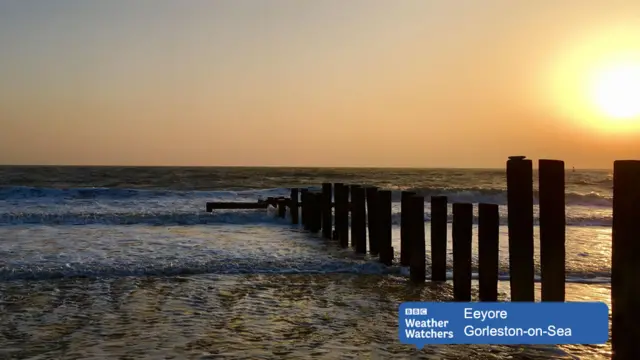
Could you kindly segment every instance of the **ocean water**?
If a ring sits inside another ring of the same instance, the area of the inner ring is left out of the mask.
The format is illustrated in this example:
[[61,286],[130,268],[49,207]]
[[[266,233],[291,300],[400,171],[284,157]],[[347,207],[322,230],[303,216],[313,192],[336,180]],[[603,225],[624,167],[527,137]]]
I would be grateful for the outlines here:
[[[501,222],[501,299],[509,299],[505,170],[423,169],[222,168],[136,167],[0,167],[0,359],[129,359],[299,359],[312,357],[322,359],[555,359],[559,358],[610,359],[610,346],[430,346],[421,351],[397,341],[397,307],[401,301],[447,300],[451,294],[451,284],[416,286],[408,284],[407,270],[396,265],[389,267],[309,233],[287,220],[275,217],[275,209],[205,211],[206,201],[253,201],[271,196],[289,196],[289,187],[318,187],[323,181],[370,185],[393,190],[394,248],[399,249],[399,202],[401,190],[412,189],[426,195],[447,195],[450,202],[486,202],[500,204]],[[567,299],[610,302],[611,218],[612,174],[607,171],[576,170],[566,172],[567,234]],[[425,223],[429,253],[429,206],[426,202]]]

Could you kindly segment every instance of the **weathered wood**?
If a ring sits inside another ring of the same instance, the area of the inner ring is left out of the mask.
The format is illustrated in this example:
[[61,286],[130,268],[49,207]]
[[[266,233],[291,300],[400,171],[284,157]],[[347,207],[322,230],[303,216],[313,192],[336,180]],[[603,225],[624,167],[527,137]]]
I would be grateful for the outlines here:
[[565,297],[565,216],[565,167],[563,161],[542,159],[539,162],[539,201],[540,247],[541,283],[541,301],[565,302]]
[[309,230],[314,233],[318,233],[321,229],[322,219],[322,193],[311,192],[309,193],[310,207],[310,220],[311,224]]
[[626,160],[619,160],[614,162],[613,177],[613,207],[612,240],[611,298],[612,310],[612,360],[640,359],[640,299],[640,183],[640,161]]
[[206,211],[211,212],[217,209],[265,209],[270,205],[266,202],[206,202]]
[[298,224],[299,222],[299,210],[298,206],[299,200],[299,189],[297,188],[292,188],[291,191],[291,195],[289,205],[290,212],[291,214],[291,218],[292,224]]
[[497,204],[480,203],[478,206],[478,252],[479,294],[480,301],[497,302],[498,290],[499,251],[499,208]]
[[338,239],[342,248],[349,248],[349,190],[349,186],[342,184],[335,184],[336,198],[336,224],[338,236]]
[[508,219],[510,276],[511,296],[511,301],[522,301],[531,302],[535,301],[534,290],[534,263],[533,202],[533,192],[532,161],[518,157],[507,160],[507,187]]
[[425,237],[424,214],[424,197],[421,195],[413,195],[406,198],[407,203],[405,209],[407,213],[406,219],[409,225],[404,229],[408,232],[407,237],[408,244],[410,251],[410,280],[414,283],[424,283],[426,279],[426,248]]
[[354,198],[354,189],[361,187],[361,185],[351,184],[349,187],[349,201],[351,205],[349,207],[351,216],[350,219],[350,247],[355,247],[356,240],[358,236],[357,234],[357,226],[354,226],[354,224],[358,224],[358,227],[361,221],[358,218],[359,215],[355,205]]
[[367,249],[366,238],[366,220],[365,197],[365,192],[363,187],[359,186],[352,186],[352,201],[353,205],[352,226],[352,236],[355,247],[355,252],[361,254],[365,254]]
[[379,190],[377,193],[376,213],[377,211],[376,222],[378,223],[377,228],[377,236],[379,255],[379,261],[388,266],[392,265],[394,257],[394,249],[392,245],[392,192],[388,190]]
[[453,217],[452,231],[453,263],[453,283],[454,301],[460,301],[467,302],[471,301],[472,267],[472,233],[473,211],[473,204],[469,203],[454,203],[452,207]]
[[406,209],[408,200],[408,198],[416,194],[415,192],[409,191],[401,191],[401,211],[400,218],[401,216],[400,227],[400,262],[401,266],[409,266],[410,262],[410,255],[411,249],[410,249],[408,237],[409,237],[409,233],[408,229],[409,221],[407,218],[408,212]]
[[332,193],[333,191],[331,183],[323,183],[322,186],[322,231],[323,237],[327,239],[331,239],[332,235],[333,226],[332,211]]
[[334,207],[334,230],[332,236],[333,240],[339,240],[339,236],[340,222],[343,220],[341,216],[342,208],[344,202],[340,199],[342,199],[342,189],[345,185],[342,183],[333,183],[333,194],[335,206]]
[[278,199],[277,206],[278,213],[278,217],[283,218],[287,217],[286,216],[286,205],[287,203],[285,199]]
[[379,214],[377,210],[378,188],[372,186],[366,188],[365,193],[366,197],[367,213],[367,224],[369,244],[369,252],[374,256],[379,254],[379,242],[378,238],[379,234],[379,224],[377,220]]
[[305,230],[309,230],[311,225],[310,220],[310,215],[311,207],[309,194],[309,190],[305,188],[300,189],[301,194],[301,218],[303,227]]
[[448,200],[446,196],[431,196],[431,215],[430,219],[431,231],[431,280],[437,282],[445,282],[447,278],[447,230],[448,212],[447,208]]

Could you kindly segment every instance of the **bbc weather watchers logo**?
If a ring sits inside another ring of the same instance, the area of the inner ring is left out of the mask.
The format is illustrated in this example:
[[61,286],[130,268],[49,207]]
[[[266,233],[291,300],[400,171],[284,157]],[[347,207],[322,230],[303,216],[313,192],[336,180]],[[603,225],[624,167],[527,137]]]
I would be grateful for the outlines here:
[[441,302],[410,302],[401,304],[399,311],[399,338],[401,343],[412,344],[420,348],[430,344],[604,344],[608,340],[609,312],[607,305],[603,303],[587,302],[549,303],[477,303],[455,302],[451,303]]

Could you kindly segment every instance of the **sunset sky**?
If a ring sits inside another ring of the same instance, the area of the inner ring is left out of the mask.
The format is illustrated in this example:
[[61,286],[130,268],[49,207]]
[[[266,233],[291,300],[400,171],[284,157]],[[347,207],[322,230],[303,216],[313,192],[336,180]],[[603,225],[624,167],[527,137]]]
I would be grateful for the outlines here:
[[608,0],[313,0],[136,0],[3,0],[0,4],[0,164],[181,165],[447,167],[503,167],[508,155],[563,159],[569,167],[610,168],[614,159],[640,159],[640,0]]

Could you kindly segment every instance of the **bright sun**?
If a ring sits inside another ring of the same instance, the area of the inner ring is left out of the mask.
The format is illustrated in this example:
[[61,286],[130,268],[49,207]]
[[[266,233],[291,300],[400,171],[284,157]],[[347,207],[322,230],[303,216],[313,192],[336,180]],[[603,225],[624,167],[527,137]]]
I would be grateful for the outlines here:
[[625,25],[606,27],[583,31],[559,43],[556,55],[550,57],[548,75],[539,78],[546,82],[539,88],[543,91],[542,96],[549,99],[551,117],[577,127],[590,128],[599,134],[610,133],[628,134],[640,133],[640,46],[640,26]]
[[640,116],[640,64],[622,64],[618,65],[614,65],[596,73],[591,84],[591,96],[594,103],[603,114],[613,120],[629,120],[634,118]]

